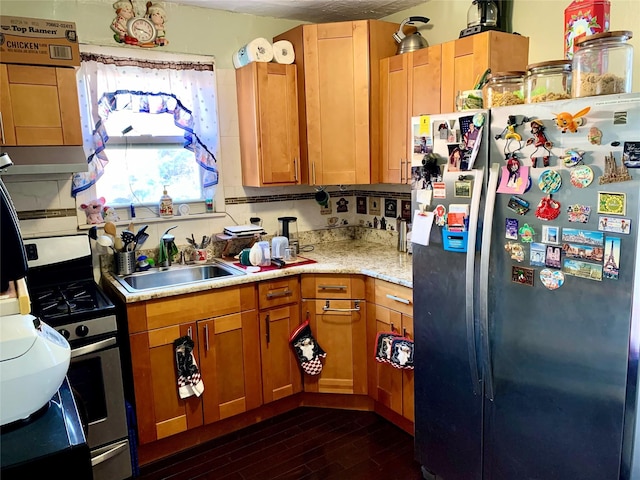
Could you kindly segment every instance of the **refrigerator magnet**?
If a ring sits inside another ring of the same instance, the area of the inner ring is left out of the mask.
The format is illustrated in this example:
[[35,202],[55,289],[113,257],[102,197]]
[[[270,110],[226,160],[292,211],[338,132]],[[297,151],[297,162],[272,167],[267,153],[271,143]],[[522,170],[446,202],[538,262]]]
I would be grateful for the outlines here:
[[625,215],[626,209],[626,193],[602,192],[602,191],[598,193],[598,213],[609,215]]
[[568,258],[565,258],[562,271],[566,274],[591,280],[602,281],[603,271],[603,266],[600,264],[595,264],[591,263]]
[[564,285],[565,277],[562,271],[545,268],[539,272],[541,282],[547,289],[551,290],[555,290]]
[[622,160],[623,165],[629,168],[640,168],[640,142],[636,141],[631,141],[629,142],[624,142]]
[[631,218],[622,218],[606,216],[600,216],[598,224],[598,230],[606,232],[625,234],[629,235],[631,224]]
[[568,206],[566,210],[569,222],[578,223],[588,223],[591,211],[591,207],[586,205],[577,204]]
[[505,218],[505,238],[513,240],[517,240],[518,236],[518,220],[511,218]]
[[547,245],[546,249],[545,260],[545,266],[555,268],[559,268],[562,266],[561,261],[561,247],[557,246]]
[[554,226],[542,225],[542,243],[549,244],[559,244],[560,234],[559,227]]
[[594,176],[593,170],[589,166],[584,165],[571,169],[570,177],[570,181],[573,186],[577,188],[586,188],[592,183]]
[[508,202],[507,207],[516,213],[520,215],[525,215],[529,210],[529,202],[520,197],[516,196],[517,195],[512,195]]
[[623,164],[619,166],[618,165],[612,152],[609,156],[605,155],[605,167],[603,175],[599,177],[599,184],[605,184],[614,183],[633,180],[629,173],[627,167]]
[[531,227],[526,223],[524,225],[519,228],[518,232],[521,238],[520,238],[522,242],[527,243],[531,243],[533,240],[535,233],[534,229]]
[[518,266],[512,266],[512,282],[524,285],[534,286],[534,269]]
[[619,275],[620,251],[620,246],[621,242],[620,238],[614,237],[606,237],[605,246],[605,263],[603,269],[603,274],[606,279],[618,279]]
[[525,255],[523,246],[521,244],[514,242],[508,242],[505,246],[505,250],[510,253],[510,258],[520,263],[524,261]]
[[446,198],[446,183],[444,182],[432,182],[433,198],[438,198],[442,199]]
[[538,181],[538,185],[541,191],[548,194],[552,194],[556,193],[560,190],[562,183],[562,179],[560,173],[551,169],[547,169],[542,172],[539,177]]
[[546,246],[545,244],[533,242],[530,247],[530,262],[531,266],[538,266],[543,267],[545,266]]
[[550,195],[542,198],[539,202],[535,211],[535,216],[540,219],[548,221],[556,219],[559,215],[561,211],[561,204],[558,202],[552,199]]

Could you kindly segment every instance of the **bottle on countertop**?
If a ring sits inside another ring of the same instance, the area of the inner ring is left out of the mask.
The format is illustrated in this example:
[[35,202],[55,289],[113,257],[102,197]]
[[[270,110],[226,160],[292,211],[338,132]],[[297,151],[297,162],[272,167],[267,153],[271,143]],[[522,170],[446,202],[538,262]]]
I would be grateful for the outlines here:
[[173,209],[173,199],[169,196],[165,184],[163,194],[160,199],[159,208],[159,213],[161,217],[173,217],[174,214]]

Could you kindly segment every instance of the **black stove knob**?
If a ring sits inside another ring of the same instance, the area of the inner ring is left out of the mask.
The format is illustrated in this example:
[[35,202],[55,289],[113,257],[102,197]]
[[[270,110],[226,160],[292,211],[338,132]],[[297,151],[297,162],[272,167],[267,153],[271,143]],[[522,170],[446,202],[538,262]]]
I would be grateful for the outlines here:
[[68,340],[69,339],[71,334],[70,333],[68,330],[64,329],[60,329],[59,332],[64,338]]
[[89,330],[87,326],[83,325],[79,325],[76,329],[76,334],[80,337],[84,337],[88,334]]

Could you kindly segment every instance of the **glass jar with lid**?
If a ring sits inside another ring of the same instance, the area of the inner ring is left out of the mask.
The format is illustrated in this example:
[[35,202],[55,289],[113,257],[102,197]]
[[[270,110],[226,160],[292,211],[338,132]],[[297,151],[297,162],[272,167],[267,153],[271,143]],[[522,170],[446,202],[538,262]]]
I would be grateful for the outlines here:
[[583,97],[599,95],[630,93],[632,88],[633,46],[627,42],[633,36],[631,31],[611,31],[580,38],[575,41],[576,51],[573,58],[572,69],[573,73],[572,88],[572,97]]
[[487,88],[487,108],[520,104],[524,104],[524,78],[525,72],[519,71],[512,71],[510,72],[501,72],[492,74],[488,81]]
[[528,65],[525,85],[526,97],[526,103],[535,103],[558,100],[567,99],[571,98],[572,74],[572,60],[556,60]]

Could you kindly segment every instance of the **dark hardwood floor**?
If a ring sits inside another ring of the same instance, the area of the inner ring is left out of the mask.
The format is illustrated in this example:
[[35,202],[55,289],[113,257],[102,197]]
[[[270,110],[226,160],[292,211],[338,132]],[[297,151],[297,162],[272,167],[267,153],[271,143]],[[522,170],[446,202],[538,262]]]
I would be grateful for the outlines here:
[[420,466],[413,460],[413,437],[372,412],[366,412],[303,407],[292,411],[199,446],[177,455],[142,467],[138,478],[145,480],[171,479],[260,480],[280,479],[285,480],[421,480]]

